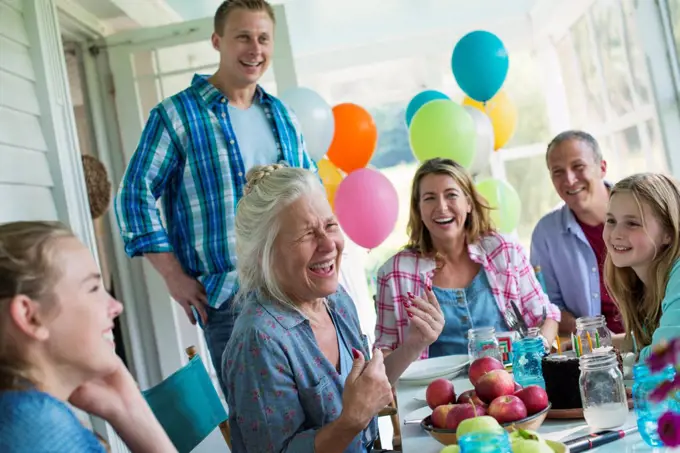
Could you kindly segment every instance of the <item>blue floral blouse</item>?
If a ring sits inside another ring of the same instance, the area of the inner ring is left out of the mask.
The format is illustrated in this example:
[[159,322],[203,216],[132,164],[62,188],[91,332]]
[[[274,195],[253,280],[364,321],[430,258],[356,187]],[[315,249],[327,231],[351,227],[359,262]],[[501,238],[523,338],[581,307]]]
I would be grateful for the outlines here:
[[[333,364],[328,361],[319,348],[309,322],[300,314],[270,300],[250,300],[238,318],[231,338],[222,357],[223,377],[228,390],[229,419],[232,435],[233,451],[253,453],[275,452],[314,453],[315,432],[336,419],[341,414],[344,379]],[[366,337],[362,335],[356,309],[349,295],[341,288],[328,299],[329,312],[338,331],[338,338],[348,349],[355,348],[370,356]],[[370,445],[377,436],[377,419],[374,418],[363,433],[357,436],[344,453],[363,453],[365,445]]]

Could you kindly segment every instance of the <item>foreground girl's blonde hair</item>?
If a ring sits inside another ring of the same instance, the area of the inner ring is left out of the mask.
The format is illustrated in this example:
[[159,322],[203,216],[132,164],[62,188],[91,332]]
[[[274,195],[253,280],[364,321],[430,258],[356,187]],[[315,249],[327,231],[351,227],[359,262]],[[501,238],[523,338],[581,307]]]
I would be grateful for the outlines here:
[[644,285],[631,267],[617,268],[607,254],[604,269],[604,278],[606,287],[619,309],[628,336],[632,333],[640,348],[651,344],[654,331],[658,328],[661,315],[661,302],[665,296],[665,290],[668,283],[670,271],[676,260],[680,259],[680,184],[675,180],[665,175],[649,173],[643,173],[630,176],[620,181],[612,188],[610,196],[620,193],[629,193],[637,203],[644,229],[647,222],[642,209],[642,205],[647,205],[665,233],[672,238],[667,246],[659,247],[648,270],[650,278],[648,285]]
[[18,295],[24,295],[40,303],[47,310],[53,309],[55,304],[53,288],[60,276],[55,260],[57,247],[55,245],[58,239],[74,237],[71,231],[59,223],[43,222],[16,222],[0,225],[0,390],[18,389],[31,384],[29,364],[24,363],[18,342],[12,332],[9,311],[10,302]]

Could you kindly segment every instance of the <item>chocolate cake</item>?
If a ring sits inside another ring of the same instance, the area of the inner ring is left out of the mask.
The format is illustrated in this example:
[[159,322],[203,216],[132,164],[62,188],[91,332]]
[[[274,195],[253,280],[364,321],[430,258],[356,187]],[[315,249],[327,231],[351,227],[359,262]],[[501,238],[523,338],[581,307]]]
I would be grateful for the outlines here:
[[[560,354],[552,354],[545,356],[542,360],[542,370],[548,396],[549,400],[552,404],[552,409],[573,409],[582,407],[579,386],[580,371],[579,360],[573,351],[568,351]],[[619,351],[614,349],[618,360],[619,368],[623,374],[623,362],[622,357]],[[594,352],[605,352],[612,349],[611,347],[596,348]]]

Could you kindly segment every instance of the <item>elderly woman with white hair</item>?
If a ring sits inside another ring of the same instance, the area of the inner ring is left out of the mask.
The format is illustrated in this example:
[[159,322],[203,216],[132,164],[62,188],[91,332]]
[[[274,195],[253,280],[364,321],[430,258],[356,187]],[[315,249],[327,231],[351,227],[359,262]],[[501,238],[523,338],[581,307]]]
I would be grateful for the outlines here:
[[274,165],[255,167],[248,172],[246,194],[238,204],[236,219],[236,241],[240,287],[237,300],[244,305],[223,356],[223,374],[227,388],[234,451],[243,452],[357,453],[370,452],[377,433],[376,415],[392,399],[391,386],[403,372],[442,332],[443,314],[431,291],[414,299],[407,309],[411,317],[409,334],[403,345],[384,358],[380,350],[374,350],[370,359],[368,344],[362,333],[354,303],[338,284],[339,267],[344,244],[343,235],[329,205],[323,187],[317,177],[307,170]]

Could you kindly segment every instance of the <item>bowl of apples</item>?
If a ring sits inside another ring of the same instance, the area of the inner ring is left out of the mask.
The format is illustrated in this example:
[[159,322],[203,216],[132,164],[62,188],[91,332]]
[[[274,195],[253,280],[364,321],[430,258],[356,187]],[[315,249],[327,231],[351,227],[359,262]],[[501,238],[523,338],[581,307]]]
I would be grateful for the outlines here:
[[516,383],[511,374],[507,372],[501,362],[491,357],[483,357],[471,363],[468,376],[474,389],[463,392],[457,396],[453,385],[450,381],[438,379],[430,383],[426,391],[426,399],[429,406],[433,410],[432,414],[421,421],[421,427],[434,438],[444,445],[457,445],[457,438],[466,433],[502,429],[510,433],[521,432],[534,432],[542,425],[551,407],[547,394],[542,387],[534,385],[523,388]]

